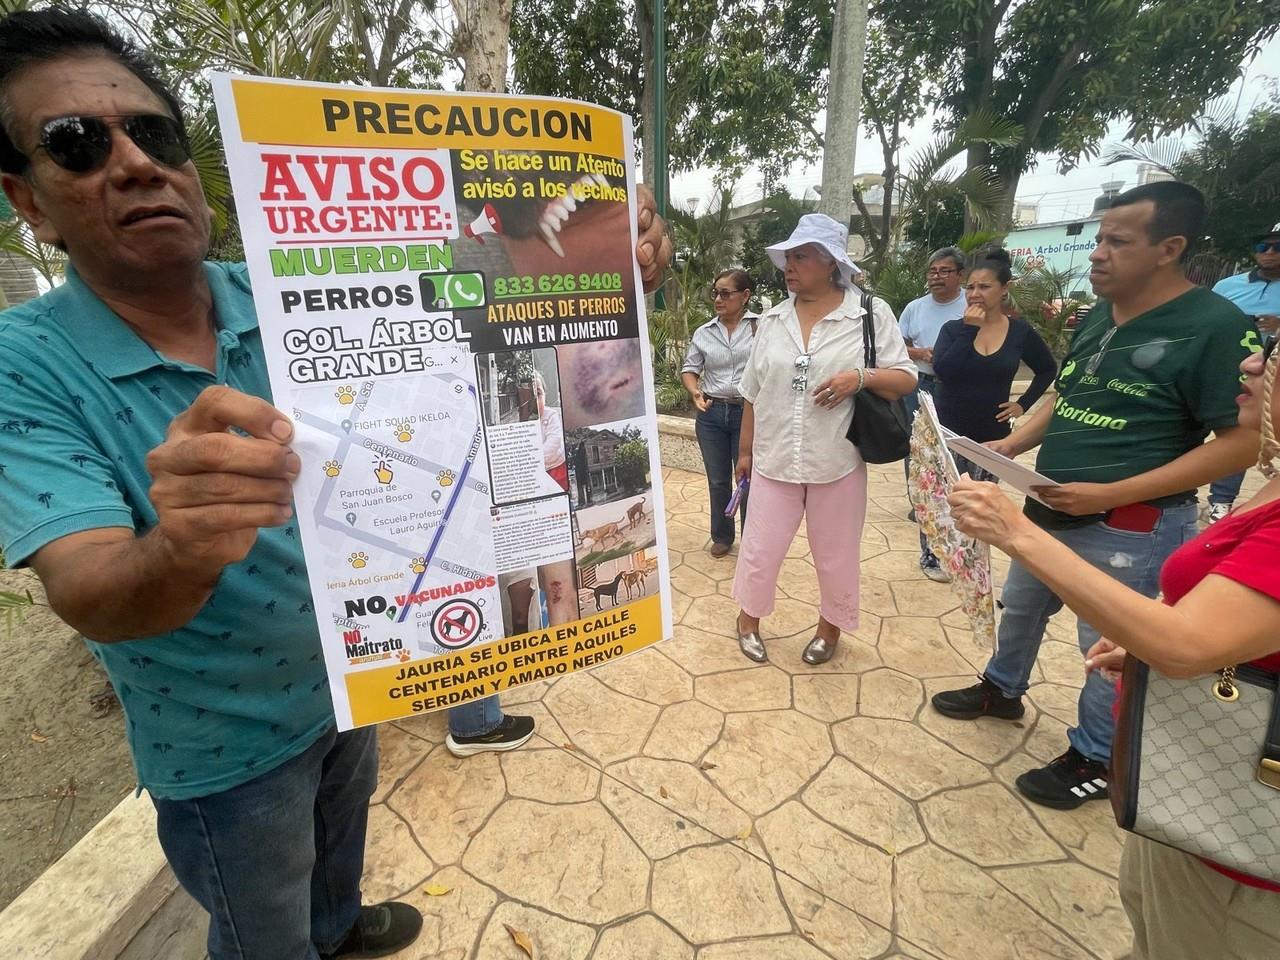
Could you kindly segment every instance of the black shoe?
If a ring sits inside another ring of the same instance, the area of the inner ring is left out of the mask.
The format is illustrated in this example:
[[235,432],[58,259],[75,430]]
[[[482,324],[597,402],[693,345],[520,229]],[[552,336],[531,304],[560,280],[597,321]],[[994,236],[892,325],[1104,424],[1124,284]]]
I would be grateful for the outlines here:
[[1016,779],[1016,787],[1023,796],[1036,803],[1050,808],[1066,810],[1076,808],[1091,800],[1101,800],[1109,798],[1107,765],[1086,757],[1072,746],[1067,751],[1044,767],[1028,771]]
[[457,757],[465,757],[484,752],[505,752],[517,749],[525,744],[533,734],[536,723],[532,717],[526,716],[507,715],[496,728],[487,733],[474,736],[456,736],[451,733],[447,736],[446,745],[450,753]]
[[947,572],[943,570],[936,556],[931,553],[921,557],[920,562],[920,569],[928,579],[934,582],[944,583],[949,582],[951,578]]
[[1008,720],[1017,720],[1023,717],[1025,710],[1021,697],[1008,697],[994,684],[982,676],[979,684],[963,689],[939,692],[932,697],[931,702],[935,710],[947,717],[963,720],[970,720],[985,716]]
[[375,905],[362,907],[357,922],[334,951],[322,954],[323,960],[353,960],[389,956],[409,945],[418,937],[423,924],[423,917],[417,909],[406,903],[390,901]]

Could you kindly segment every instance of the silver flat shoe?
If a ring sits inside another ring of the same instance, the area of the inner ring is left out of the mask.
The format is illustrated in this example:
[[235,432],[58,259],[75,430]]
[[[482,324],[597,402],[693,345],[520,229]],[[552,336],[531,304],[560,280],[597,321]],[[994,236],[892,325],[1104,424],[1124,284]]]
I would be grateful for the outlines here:
[[759,635],[754,631],[743,634],[738,632],[738,644],[742,653],[749,659],[758,663],[767,662],[768,658],[767,652]]
[[802,660],[811,665],[817,665],[827,662],[832,658],[838,644],[838,640],[829,640],[815,634],[811,641],[807,644],[802,654]]

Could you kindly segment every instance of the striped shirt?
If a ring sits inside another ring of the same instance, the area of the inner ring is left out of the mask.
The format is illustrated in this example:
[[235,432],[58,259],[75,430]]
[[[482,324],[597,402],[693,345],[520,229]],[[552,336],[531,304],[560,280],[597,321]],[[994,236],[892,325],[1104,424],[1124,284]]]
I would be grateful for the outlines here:
[[686,349],[682,373],[693,373],[699,376],[701,389],[704,395],[709,397],[732,398],[740,397],[740,383],[750,355],[754,336],[754,317],[743,317],[731,334],[717,316],[695,330]]

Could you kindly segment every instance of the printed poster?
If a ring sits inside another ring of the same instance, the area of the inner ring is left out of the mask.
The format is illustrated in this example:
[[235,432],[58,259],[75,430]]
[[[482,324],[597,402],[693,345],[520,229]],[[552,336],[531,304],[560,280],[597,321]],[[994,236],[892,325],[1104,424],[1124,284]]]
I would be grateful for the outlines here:
[[218,74],[214,90],[276,406],[293,415],[302,471],[294,501],[340,730],[452,707],[528,683],[607,663],[670,636],[672,619],[652,372],[641,283],[634,257],[637,230],[631,121],[617,112],[577,101],[337,86]]

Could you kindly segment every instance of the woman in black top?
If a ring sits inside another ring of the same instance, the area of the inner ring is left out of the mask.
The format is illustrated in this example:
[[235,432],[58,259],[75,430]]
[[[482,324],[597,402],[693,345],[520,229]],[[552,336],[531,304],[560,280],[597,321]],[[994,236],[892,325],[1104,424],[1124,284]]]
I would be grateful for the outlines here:
[[[940,422],[954,432],[983,443],[1009,436],[1011,420],[1024,414],[1044,393],[1056,376],[1057,364],[1044,340],[1027,321],[1006,316],[1003,307],[1012,275],[1009,256],[1003,249],[989,250],[969,272],[966,288],[968,305],[962,318],[944,324],[934,346],[933,364],[936,373],[935,402]],[[1012,383],[1022,361],[1032,369],[1034,377],[1029,389],[1016,401],[1009,400]],[[974,465],[957,457],[959,469],[977,477]]]

